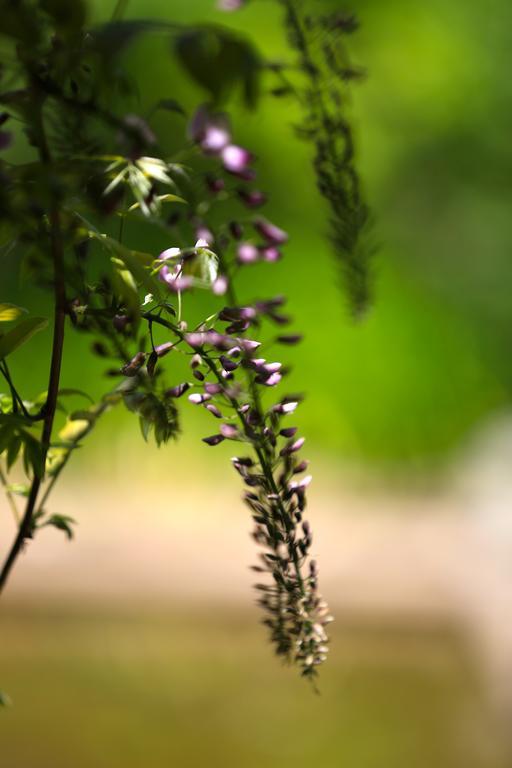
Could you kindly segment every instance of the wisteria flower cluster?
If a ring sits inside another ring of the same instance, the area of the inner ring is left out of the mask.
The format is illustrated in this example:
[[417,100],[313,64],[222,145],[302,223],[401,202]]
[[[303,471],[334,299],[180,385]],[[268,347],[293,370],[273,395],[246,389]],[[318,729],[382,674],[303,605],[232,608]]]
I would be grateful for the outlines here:
[[[206,221],[196,222],[196,232],[203,235],[192,249],[183,251],[175,247],[165,250],[157,259],[158,275],[172,294],[209,285],[214,294],[226,294],[231,302],[191,332],[183,321],[178,325],[162,318],[157,305],[145,311],[143,317],[149,322],[163,325],[190,349],[192,371],[195,382],[181,381],[166,391],[167,398],[179,398],[188,392],[188,400],[206,411],[218,425],[216,432],[204,438],[206,445],[215,446],[226,440],[236,443],[251,455],[238,455],[231,460],[247,488],[244,498],[251,511],[255,525],[254,538],[263,548],[260,564],[254,570],[270,574],[270,582],[256,585],[261,594],[259,602],[267,614],[265,620],[278,653],[297,662],[306,676],[313,676],[318,665],[326,658],[327,642],[325,626],[331,619],[326,605],[318,593],[316,564],[309,557],[312,540],[309,524],[305,518],[306,490],[312,476],[305,474],[309,463],[299,457],[305,439],[296,435],[297,429],[287,423],[300,402],[293,397],[283,396],[264,406],[264,393],[279,386],[287,372],[282,362],[264,357],[266,343],[258,340],[264,323],[271,323],[280,330],[270,341],[292,346],[301,340],[300,334],[282,332],[290,319],[281,311],[286,300],[282,296],[241,304],[237,301],[233,276],[237,269],[258,260],[275,261],[288,237],[284,230],[257,215],[251,224],[254,233],[262,239],[258,244],[245,239],[237,222],[229,222],[229,237],[214,232]],[[208,177],[214,198],[219,188],[226,189],[226,175],[233,175],[249,184],[255,177],[250,151],[233,144],[226,115],[212,114],[203,106],[196,113],[188,132],[205,156],[213,155],[218,164],[214,182]],[[236,190],[238,199],[249,208],[264,205],[264,194],[248,186]],[[235,147],[240,161],[236,166],[226,162],[226,151]]]
[[[221,61],[238,59],[239,82],[250,105],[261,66],[252,46],[223,28],[173,28],[173,44],[179,61],[211,91],[211,101],[199,107],[188,121],[177,155],[188,159],[186,165],[164,156],[152,125],[137,114],[118,114],[111,106],[127,86],[116,56],[134,36],[156,29],[170,35],[169,26],[115,19],[104,26],[88,28],[86,0],[76,0],[71,14],[68,0],[21,0],[6,7],[0,35],[8,55],[0,74],[10,84],[0,91],[0,150],[7,153],[18,140],[17,123],[22,125],[33,153],[27,164],[0,155],[0,250],[5,270],[23,268],[24,274],[53,297],[52,341],[47,388],[28,399],[11,372],[11,356],[50,322],[9,301],[0,304],[0,373],[7,390],[0,394],[0,477],[15,523],[15,537],[0,568],[0,592],[4,588],[19,556],[42,527],[53,526],[73,537],[74,519],[49,512],[49,498],[64,469],[102,416],[121,403],[138,418],[143,437],[162,445],[179,435],[181,406],[199,407],[213,426],[203,439],[208,449],[229,441],[233,446],[232,464],[245,486],[244,498],[254,521],[254,539],[261,548],[258,564],[258,598],[277,653],[297,665],[305,678],[314,678],[327,653],[329,612],[319,593],[317,567],[311,556],[312,534],[306,515],[306,492],[312,477],[301,454],[304,443],[292,421],[302,397],[283,391],[288,368],[273,350],[298,344],[302,335],[290,329],[283,295],[243,300],[237,293],[237,276],[257,263],[269,268],[282,257],[289,234],[261,213],[268,197],[257,185],[254,154],[234,140],[228,116],[214,104],[219,94],[236,80],[230,68],[223,81]],[[92,352],[104,360],[111,387],[97,403],[80,389],[62,385],[62,366],[68,332],[90,335]],[[133,248],[131,222],[139,220],[166,238],[160,254]],[[197,40],[206,36],[213,44],[214,78],[196,66]],[[206,298],[207,318],[192,322],[193,294],[200,290]],[[182,121],[188,110],[170,98],[155,104]],[[26,476],[26,482],[12,482],[14,466]],[[223,9],[236,10],[242,3],[226,2]],[[186,361],[186,375],[176,373]]]

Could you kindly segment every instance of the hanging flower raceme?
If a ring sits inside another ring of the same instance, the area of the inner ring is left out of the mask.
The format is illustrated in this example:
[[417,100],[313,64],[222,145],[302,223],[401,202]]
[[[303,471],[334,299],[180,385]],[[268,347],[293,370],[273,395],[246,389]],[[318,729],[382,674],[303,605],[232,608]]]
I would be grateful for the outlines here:
[[[189,127],[189,135],[205,157],[217,161],[219,168],[207,177],[207,186],[212,198],[191,214],[190,222],[197,239],[195,247],[187,249],[172,247],[162,252],[154,264],[160,279],[174,293],[195,288],[208,288],[215,296],[227,292],[230,302],[194,329],[187,330],[185,319],[174,329],[179,339],[189,350],[192,381],[180,382],[165,392],[172,401],[187,393],[188,401],[214,420],[215,429],[202,440],[212,448],[227,442],[238,443],[241,449],[232,461],[246,488],[244,498],[251,511],[254,523],[254,539],[263,548],[255,572],[269,575],[266,584],[262,578],[256,586],[272,640],[278,654],[297,664],[305,677],[314,677],[327,652],[326,624],[331,620],[327,607],[318,593],[316,564],[310,557],[312,536],[308,521],[304,519],[307,489],[312,477],[306,473],[309,464],[301,455],[305,440],[288,421],[298,406],[300,397],[270,395],[279,391],[288,372],[287,366],[266,351],[266,344],[294,345],[302,339],[300,334],[282,332],[291,319],[282,311],[286,299],[282,296],[241,304],[236,300],[233,278],[239,268],[258,262],[273,262],[281,258],[281,250],[288,240],[288,233],[261,215],[242,222],[231,220],[224,229],[215,229],[206,215],[221,193],[223,197],[231,192],[245,209],[261,208],[267,200],[264,192],[239,185],[230,189],[230,175],[246,180],[254,176],[251,153],[233,143],[229,122],[225,114],[213,114],[204,106],[197,110]],[[279,327],[278,334],[259,336],[265,323]]]

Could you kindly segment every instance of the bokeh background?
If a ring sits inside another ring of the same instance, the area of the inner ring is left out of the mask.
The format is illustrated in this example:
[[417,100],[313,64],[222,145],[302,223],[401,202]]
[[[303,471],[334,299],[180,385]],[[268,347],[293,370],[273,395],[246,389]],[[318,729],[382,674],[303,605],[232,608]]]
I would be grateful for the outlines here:
[[[349,317],[326,234],[326,211],[315,190],[308,148],[294,137],[292,126],[299,118],[290,102],[264,97],[256,114],[230,104],[236,138],[258,154],[260,186],[270,192],[269,215],[292,234],[284,261],[252,268],[246,287],[250,294],[272,295],[286,286],[290,309],[306,341],[288,354],[294,368],[289,388],[309,393],[298,417],[313,465],[310,514],[325,593],[336,614],[331,655],[317,696],[271,656],[254,602],[248,565],[255,559],[237,477],[229,470],[229,448],[210,449],[199,441],[211,426],[197,409],[184,407],[182,439],[161,450],[143,444],[132,416],[120,410],[109,414],[77,455],[53,499],[52,510],[78,519],[77,539],[69,544],[55,531],[43,531],[19,563],[0,611],[0,683],[16,705],[0,714],[0,753],[7,768],[112,768],[304,766],[366,768],[506,768],[512,759],[507,725],[512,707],[512,420],[510,416],[512,373],[511,150],[512,88],[508,74],[512,9],[507,0],[468,1],[359,0],[355,9],[363,26],[350,42],[354,61],[368,69],[368,78],[351,96],[361,172],[375,215],[375,237],[380,247],[374,270],[374,303],[366,317],[355,324]],[[255,0],[237,14],[219,14],[212,0],[130,0],[127,16],[223,22],[248,35],[268,58],[288,60],[278,4]],[[160,98],[177,98],[190,112],[205,96],[180,71],[164,38],[135,44],[125,62],[139,85],[130,109],[143,113]],[[101,395],[101,362],[90,356],[85,339],[69,341],[63,383]],[[49,339],[42,334],[15,360],[14,372],[29,379],[33,396],[45,388]],[[46,311],[46,295],[20,283],[14,262],[1,279],[1,298]],[[160,112],[153,121],[165,147],[172,154],[185,125],[179,116]],[[158,253],[161,242],[133,227],[129,237]],[[2,548],[13,530],[2,498],[0,530]],[[106,20],[113,4],[95,0],[95,17]],[[314,0],[316,6],[346,10],[346,4]],[[20,158],[25,151],[22,142],[11,151]]]

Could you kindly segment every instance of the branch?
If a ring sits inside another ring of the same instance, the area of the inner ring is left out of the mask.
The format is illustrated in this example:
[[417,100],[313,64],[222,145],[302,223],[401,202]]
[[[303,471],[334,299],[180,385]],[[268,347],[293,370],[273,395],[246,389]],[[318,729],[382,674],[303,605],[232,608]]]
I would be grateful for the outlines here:
[[[54,318],[52,351],[47,395],[44,411],[44,417],[41,441],[42,467],[41,475],[44,475],[44,468],[49,447],[57,404],[63,350],[66,312],[66,303],[64,277],[64,257],[60,213],[57,204],[53,204],[50,216],[51,255],[53,264],[54,288]],[[35,475],[32,481],[24,515],[17,534],[0,573],[0,593],[3,591],[13,566],[24,545],[25,540],[30,537],[42,476]],[[39,120],[39,152],[43,165],[51,166],[51,157],[44,130],[42,114],[42,107],[40,107]]]

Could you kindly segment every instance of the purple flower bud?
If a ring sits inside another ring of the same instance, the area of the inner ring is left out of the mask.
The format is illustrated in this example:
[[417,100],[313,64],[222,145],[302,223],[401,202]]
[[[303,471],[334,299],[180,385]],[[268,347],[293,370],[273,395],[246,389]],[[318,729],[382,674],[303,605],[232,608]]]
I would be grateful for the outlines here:
[[183,292],[188,289],[192,287],[194,282],[193,277],[189,276],[182,277],[172,277],[165,280],[169,288],[172,292],[177,293]]
[[277,245],[284,244],[288,239],[288,235],[285,231],[263,218],[259,218],[254,223],[255,228],[270,245]]
[[238,10],[242,7],[246,0],[217,0],[217,6],[219,10],[223,11],[230,12]]
[[281,381],[282,375],[278,373],[273,373],[267,378],[260,377],[261,383],[268,387],[275,386]]
[[132,377],[133,375],[134,377],[143,365],[146,359],[146,356],[144,352],[138,352],[129,362],[122,367],[121,371],[123,375]]
[[289,444],[283,448],[280,452],[280,456],[286,456],[299,451],[305,442],[305,438],[299,438],[294,442]]
[[164,356],[170,352],[174,346],[172,342],[166,342],[155,347],[154,351],[159,358]]
[[222,414],[220,411],[217,406],[211,403],[207,403],[205,407],[211,414],[217,418],[222,418]]
[[207,175],[205,178],[206,185],[210,192],[217,194],[225,189],[225,183],[224,179],[212,176],[213,175]]
[[237,190],[238,195],[242,201],[246,206],[250,208],[254,208],[259,207],[265,204],[267,200],[267,196],[263,192],[256,190],[247,190],[242,187]]
[[193,393],[188,396],[188,400],[192,403],[197,405],[202,404],[211,398],[210,394],[204,393],[206,394],[197,393]]
[[229,144],[223,148],[220,154],[225,170],[234,175],[240,176],[243,178],[248,178],[249,165],[253,158],[252,154],[246,149],[236,145]]
[[214,294],[219,296],[224,295],[227,291],[229,283],[228,282],[228,278],[224,275],[220,275],[215,280],[212,285],[212,290]]
[[213,234],[209,228],[203,224],[199,224],[196,229],[196,247],[208,247],[213,245],[215,239]]
[[309,461],[307,460],[302,460],[301,462],[296,465],[292,471],[293,474],[298,474],[306,470],[309,465]]
[[258,342],[254,340],[241,338],[237,340],[242,349],[247,352],[252,352],[261,346],[261,342]]
[[196,369],[197,370],[193,370],[193,375],[195,379],[201,382],[203,382],[205,378],[204,374],[200,371],[200,370]]
[[189,125],[188,134],[191,140],[200,145],[203,151],[208,154],[217,154],[222,152],[226,148],[229,143],[231,138],[228,119],[224,114],[210,114],[208,107],[202,104],[196,111]]
[[231,459],[233,463],[237,463],[243,466],[251,468],[254,464],[254,461],[249,457],[234,457]]
[[280,430],[279,434],[284,437],[289,438],[293,437],[296,433],[297,431],[297,427],[289,427]]
[[264,261],[266,261],[270,263],[274,263],[280,260],[282,257],[281,251],[275,246],[268,246],[260,249],[260,254]]
[[244,229],[240,223],[236,221],[231,221],[229,225],[229,229],[231,234],[234,239],[239,240],[242,238]]
[[220,427],[220,431],[223,437],[228,439],[232,439],[237,438],[239,434],[238,429],[234,425],[228,424],[222,424]]
[[115,315],[112,321],[114,327],[116,331],[120,332],[124,331],[126,327],[130,323],[130,319],[128,315]]
[[237,251],[237,261],[241,264],[247,264],[256,262],[259,258],[259,249],[253,244],[248,242],[244,242],[239,245]]
[[308,475],[299,481],[292,481],[289,485],[290,489],[293,490],[300,489],[304,489],[309,486],[312,480],[312,475]]
[[199,348],[206,343],[206,337],[205,333],[201,332],[194,332],[185,334],[185,339],[190,346],[194,348]]
[[180,397],[190,388],[190,384],[187,382],[185,382],[166,390],[164,394],[167,397],[176,398]]
[[238,363],[229,358],[225,355],[221,355],[220,357],[220,361],[223,367],[226,371],[233,371],[237,369],[238,367]]
[[263,367],[264,367],[264,370],[268,373],[274,373],[280,371],[282,367],[282,363],[278,362],[274,362],[272,363],[265,363]]
[[204,388],[206,393],[210,395],[214,395],[218,394],[222,392],[222,388],[220,384],[216,383],[205,383]]
[[225,438],[220,434],[219,434],[201,439],[208,445],[211,446],[215,446],[222,442]]

